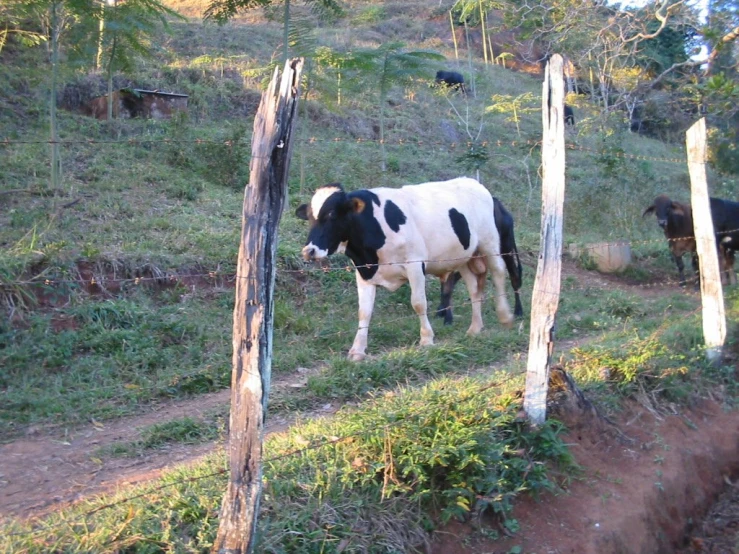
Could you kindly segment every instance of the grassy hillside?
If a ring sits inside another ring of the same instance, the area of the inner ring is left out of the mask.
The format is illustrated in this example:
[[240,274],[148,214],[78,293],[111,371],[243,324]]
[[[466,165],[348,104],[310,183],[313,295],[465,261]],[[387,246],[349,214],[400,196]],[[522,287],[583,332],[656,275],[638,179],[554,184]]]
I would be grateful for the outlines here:
[[[0,440],[11,440],[32,425],[54,427],[126,416],[164,397],[192,396],[229,386],[233,293],[244,185],[248,179],[251,129],[262,86],[281,54],[280,13],[248,12],[222,27],[200,20],[204,2],[167,2],[191,19],[174,23],[151,59],[141,60],[135,73],[116,76],[116,84],[189,94],[189,110],[166,121],[130,119],[104,123],[78,113],[83,102],[105,90],[102,76],[65,66],[60,117],[63,181],[61,190],[49,189],[47,101],[49,73],[43,50],[9,45],[3,50],[0,71],[0,199],[0,361]],[[315,43],[341,51],[403,41],[409,49],[432,49],[447,57],[444,67],[461,70],[474,85],[475,95],[449,94],[430,86],[436,66],[412,86],[393,88],[385,105],[387,171],[383,172],[377,94],[370,78],[360,89],[338,88],[336,76],[310,63],[289,181],[289,202],[280,227],[273,371],[276,377],[307,367],[314,370],[306,386],[270,404],[273,412],[307,408],[333,400],[364,400],[405,383],[406,407],[393,405],[393,393],[360,406],[341,429],[324,422],[279,439],[268,449],[276,456],[321,437],[349,434],[364,426],[381,430],[390,411],[437,403],[446,410],[445,387],[464,397],[479,384],[453,379],[509,359],[505,375],[520,373],[529,322],[514,330],[500,329],[490,302],[483,311],[487,329],[478,337],[465,337],[470,308],[462,286],[455,292],[455,326],[433,322],[438,346],[417,350],[418,320],[410,306],[408,286],[394,293],[379,291],[366,362],[354,364],[344,360],[356,328],[356,293],[353,273],[306,266],[299,257],[307,229],[292,213],[319,185],[339,181],[349,189],[393,186],[474,174],[468,143],[475,143],[481,181],[512,211],[525,268],[523,299],[528,314],[539,241],[540,209],[541,78],[482,63],[478,51],[462,48],[456,61],[446,12],[422,2],[352,2],[347,5],[347,19],[314,32]],[[653,219],[641,219],[642,210],[661,192],[687,201],[689,186],[683,145],[666,144],[630,133],[617,115],[605,119],[585,97],[571,97],[578,124],[568,131],[565,243],[631,241],[635,261],[627,276],[630,282],[661,284],[677,279],[665,242]],[[695,299],[673,288],[660,297],[632,297],[615,288],[602,288],[565,273],[557,339],[596,338],[600,350],[573,353],[582,383],[612,410],[621,396],[645,385],[674,401],[727,376],[700,363],[700,327]],[[424,491],[402,480],[392,503],[359,460],[382,456],[384,438],[378,434],[343,451],[319,452],[311,462],[322,469],[310,477],[295,459],[269,466],[264,525],[265,552],[337,551],[343,537],[355,538],[356,552],[382,535],[377,552],[415,545],[438,509],[454,510],[456,500],[450,492]],[[95,551],[203,551],[211,544],[222,481],[207,480],[169,495],[151,496],[128,517],[126,509],[102,512],[93,531],[76,526],[39,538],[7,538],[9,548],[73,550],[76,543]],[[550,436],[529,436],[513,418],[521,377],[489,396],[497,410],[474,423],[516,433],[507,448],[517,450],[519,439],[537,444],[531,462],[570,464],[554,426]],[[560,482],[538,474],[528,481],[516,474],[497,513],[507,511],[517,485],[523,490],[554,488]],[[710,193],[727,198],[739,198],[739,180],[710,174]],[[216,457],[177,476],[213,473],[224,461]],[[518,122],[510,111],[488,111],[496,103],[519,99]],[[604,383],[597,372],[607,361],[621,372],[613,382]],[[463,450],[471,438],[455,428],[449,450]],[[418,476],[443,474],[433,454]],[[317,498],[337,498],[353,487],[346,504],[321,505]],[[438,303],[438,281],[428,280],[429,304]],[[342,269],[349,261],[337,256],[330,268]],[[340,458],[350,463],[333,470],[328,461]],[[417,391],[411,386],[437,378],[443,379]],[[466,458],[460,453],[458,476],[465,476]],[[296,514],[289,522],[274,516],[284,510]],[[415,455],[406,443],[393,456]],[[474,413],[482,408],[473,402],[459,410]],[[385,536],[380,522],[397,521]],[[28,531],[21,523],[11,522],[8,529]],[[350,518],[378,525],[354,525]],[[655,375],[666,382],[654,387]]]

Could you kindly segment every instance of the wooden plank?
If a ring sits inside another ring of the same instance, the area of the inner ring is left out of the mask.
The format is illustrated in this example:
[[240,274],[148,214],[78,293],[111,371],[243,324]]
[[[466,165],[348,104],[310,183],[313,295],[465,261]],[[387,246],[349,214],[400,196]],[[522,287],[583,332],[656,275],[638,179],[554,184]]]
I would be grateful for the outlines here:
[[249,182],[246,187],[242,215],[242,234],[239,248],[233,322],[233,364],[231,390],[230,430],[227,451],[229,463],[229,483],[222,503],[218,533],[212,552],[231,554],[252,552],[261,491],[262,467],[262,444],[271,374],[274,305],[273,300],[277,230],[287,194],[287,178],[291,155],[293,127],[296,122],[302,59],[294,59],[286,63],[281,80],[277,68],[267,90],[263,94],[254,124]]
[[709,360],[716,361],[720,359],[726,336],[726,322],[716,242],[710,208],[705,165],[707,151],[705,118],[701,118],[686,133],[687,156],[691,187],[691,202],[694,230],[699,261],[704,339],[706,347],[706,353]]
[[530,421],[537,426],[545,423],[550,360],[554,345],[554,328],[560,293],[563,215],[565,184],[564,96],[563,58],[556,53],[550,59],[546,67],[542,98],[542,113],[543,131],[542,154],[543,173],[542,186],[542,210],[540,252],[533,291],[524,409]]

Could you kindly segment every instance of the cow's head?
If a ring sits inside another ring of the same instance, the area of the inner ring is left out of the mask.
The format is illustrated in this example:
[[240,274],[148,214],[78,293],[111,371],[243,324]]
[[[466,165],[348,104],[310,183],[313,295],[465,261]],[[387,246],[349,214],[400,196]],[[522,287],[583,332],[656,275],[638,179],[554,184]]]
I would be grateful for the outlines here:
[[297,208],[295,213],[298,218],[309,221],[310,229],[306,245],[302,250],[302,255],[306,261],[321,259],[335,253],[340,250],[340,246],[348,241],[352,216],[363,211],[365,207],[364,201],[356,197],[349,197],[340,184],[331,184],[318,188],[315,192],[309,204],[303,204]]
[[651,205],[643,212],[643,217],[651,213],[654,213],[657,219],[658,224],[662,229],[666,229],[671,216],[686,216],[685,212],[681,204],[673,201],[666,195],[661,195],[656,197],[652,205]]

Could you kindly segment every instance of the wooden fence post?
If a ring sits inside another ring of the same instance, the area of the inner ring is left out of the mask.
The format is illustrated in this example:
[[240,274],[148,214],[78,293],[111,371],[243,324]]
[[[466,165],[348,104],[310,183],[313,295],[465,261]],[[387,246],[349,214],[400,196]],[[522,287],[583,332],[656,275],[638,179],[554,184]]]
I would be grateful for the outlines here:
[[294,59],[286,62],[280,82],[278,67],[262,98],[254,123],[249,182],[245,189],[242,219],[242,234],[239,248],[233,322],[233,362],[231,392],[230,430],[227,450],[229,463],[229,483],[222,503],[218,533],[212,551],[221,554],[252,553],[261,491],[262,469],[262,443],[271,373],[274,303],[273,296],[275,277],[276,236],[287,193],[287,178],[291,154],[293,127],[296,122],[302,59]]
[[524,402],[524,409],[530,421],[536,425],[544,424],[546,417],[546,405],[549,375],[549,364],[554,344],[553,332],[559,300],[561,273],[563,210],[565,183],[564,98],[563,58],[558,54],[554,54],[546,66],[542,100],[542,112],[543,130],[542,153],[543,174],[542,185],[542,210],[540,251],[532,298],[530,334]]
[[706,131],[705,118],[701,118],[686,133],[688,164],[691,186],[691,204],[693,217],[694,233],[699,260],[704,340],[706,345],[706,353],[709,361],[716,361],[720,359],[726,335],[726,323],[716,240],[710,208],[705,167],[706,155]]

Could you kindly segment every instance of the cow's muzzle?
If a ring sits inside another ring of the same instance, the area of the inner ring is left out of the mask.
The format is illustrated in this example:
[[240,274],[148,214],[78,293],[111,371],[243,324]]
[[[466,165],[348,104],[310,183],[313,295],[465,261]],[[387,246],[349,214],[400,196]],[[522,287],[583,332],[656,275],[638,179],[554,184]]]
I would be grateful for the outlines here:
[[302,255],[305,261],[311,261],[316,259],[317,248],[312,245],[306,245],[302,250]]

